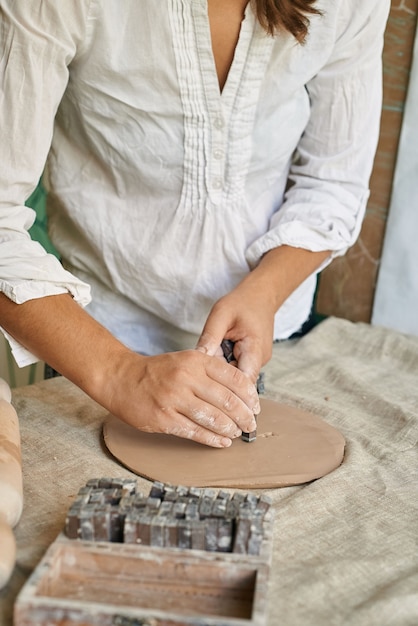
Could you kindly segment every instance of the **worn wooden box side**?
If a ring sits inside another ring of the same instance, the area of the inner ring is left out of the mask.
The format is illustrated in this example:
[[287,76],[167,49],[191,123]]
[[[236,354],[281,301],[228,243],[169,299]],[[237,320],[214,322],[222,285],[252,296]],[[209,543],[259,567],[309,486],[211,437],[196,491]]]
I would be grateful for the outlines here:
[[71,541],[61,535],[51,546],[18,597],[15,607],[15,626],[184,626],[261,626],[265,625],[269,566],[269,551],[266,546],[261,555],[255,558],[247,555],[213,553],[204,551],[160,548],[133,545],[78,541]]

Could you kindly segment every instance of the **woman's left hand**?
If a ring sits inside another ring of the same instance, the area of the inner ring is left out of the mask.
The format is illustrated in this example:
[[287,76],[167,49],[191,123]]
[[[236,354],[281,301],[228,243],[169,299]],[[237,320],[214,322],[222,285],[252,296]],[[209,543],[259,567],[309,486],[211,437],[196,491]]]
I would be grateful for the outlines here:
[[271,358],[272,350],[273,328],[275,309],[245,280],[239,286],[216,302],[209,315],[197,345],[197,349],[207,354],[222,357],[223,355],[220,345],[225,338],[234,342],[234,355],[238,368],[250,378],[255,385],[261,368]]
[[235,342],[234,353],[238,368],[248,376],[255,384],[261,367],[271,359],[274,327],[274,317],[276,312],[291,293],[329,257],[330,251],[313,252],[305,249],[283,245],[269,251],[264,255],[255,269],[248,274],[236,288],[216,302],[209,315],[197,345],[197,349],[210,355],[222,356],[221,343],[225,338]]

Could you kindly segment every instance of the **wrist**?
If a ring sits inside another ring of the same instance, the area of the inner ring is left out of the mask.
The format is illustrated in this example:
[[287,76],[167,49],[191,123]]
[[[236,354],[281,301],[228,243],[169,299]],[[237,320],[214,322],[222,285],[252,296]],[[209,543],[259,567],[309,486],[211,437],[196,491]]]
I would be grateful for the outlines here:
[[[101,358],[96,360],[94,372],[88,379],[85,389],[86,393],[114,415],[119,415],[121,411],[120,403],[123,402],[122,389],[130,390],[130,387],[139,383],[142,377],[141,373],[145,366],[145,362],[148,357],[137,354],[119,342],[111,336],[109,343]],[[83,387],[82,383],[78,386]]]
[[284,245],[270,250],[263,256],[258,265],[248,276],[254,283],[254,291],[260,294],[276,313],[284,302],[299,285],[318,269],[323,262],[329,257],[329,251],[313,252],[309,250]]

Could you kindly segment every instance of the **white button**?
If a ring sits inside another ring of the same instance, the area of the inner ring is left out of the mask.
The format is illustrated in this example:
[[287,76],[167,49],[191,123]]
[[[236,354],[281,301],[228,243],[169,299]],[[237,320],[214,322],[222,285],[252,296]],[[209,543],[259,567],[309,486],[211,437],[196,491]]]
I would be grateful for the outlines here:
[[219,130],[223,128],[224,126],[224,122],[222,118],[221,117],[217,117],[216,119],[215,117],[214,124],[215,128]]
[[223,184],[221,179],[218,178],[213,181],[213,187],[215,190],[219,190],[222,189]]
[[223,158],[224,154],[222,150],[218,149],[215,149],[213,153],[213,157],[217,160],[221,160]]

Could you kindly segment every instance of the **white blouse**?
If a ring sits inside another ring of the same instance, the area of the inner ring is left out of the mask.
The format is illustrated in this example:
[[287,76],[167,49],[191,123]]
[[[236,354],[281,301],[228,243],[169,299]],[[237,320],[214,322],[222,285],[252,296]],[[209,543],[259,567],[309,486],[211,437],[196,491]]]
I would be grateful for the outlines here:
[[[214,301],[232,289],[268,250],[283,244],[342,255],[358,236],[368,195],[368,184],[378,137],[381,102],[381,51],[390,0],[318,0],[322,15],[310,17],[310,32],[306,45],[299,45],[290,34],[266,35],[248,5],[225,89],[220,93],[211,46],[206,0],[2,0],[0,7],[0,290],[17,303],[44,296],[69,292],[84,307],[91,301],[86,309],[131,348],[148,354],[193,346]],[[35,213],[23,205],[45,168],[45,181],[48,191],[50,237],[63,258],[65,268],[27,235]],[[309,315],[316,279],[313,274],[286,300],[275,318],[275,338],[285,338],[298,329]],[[14,356],[22,366],[34,359],[13,341]]]

